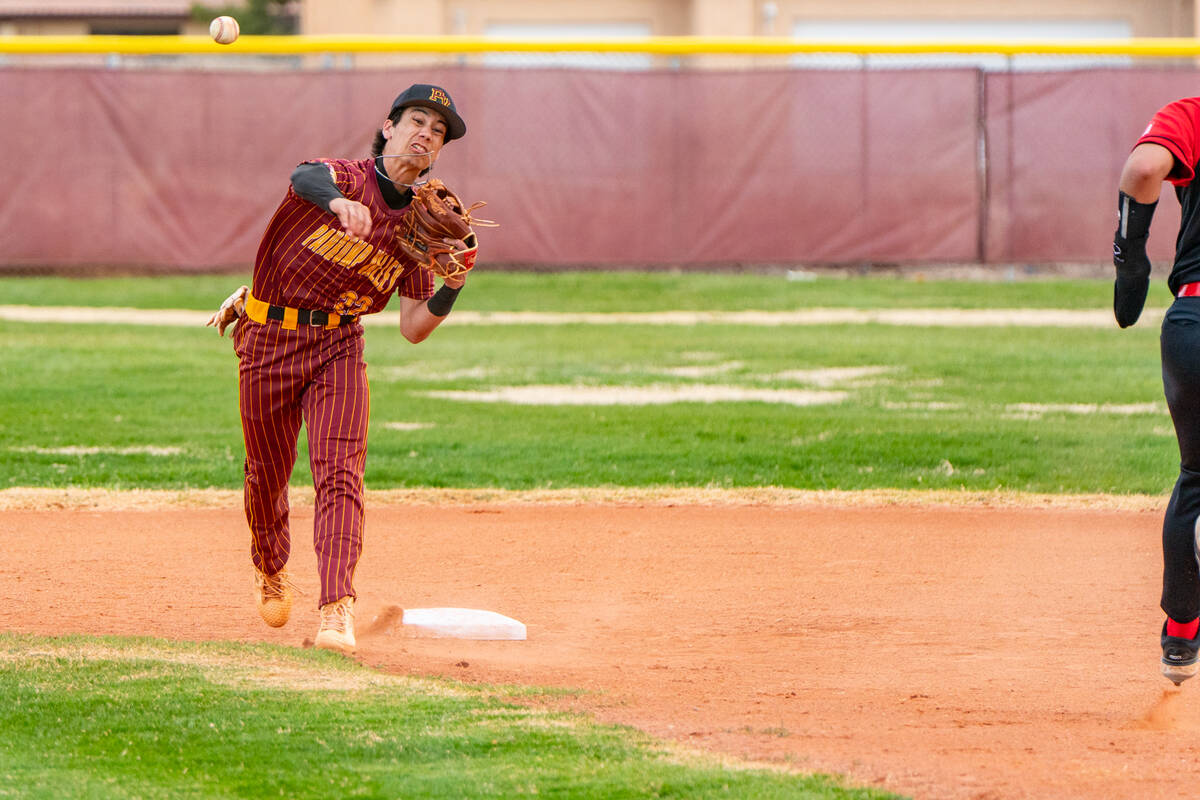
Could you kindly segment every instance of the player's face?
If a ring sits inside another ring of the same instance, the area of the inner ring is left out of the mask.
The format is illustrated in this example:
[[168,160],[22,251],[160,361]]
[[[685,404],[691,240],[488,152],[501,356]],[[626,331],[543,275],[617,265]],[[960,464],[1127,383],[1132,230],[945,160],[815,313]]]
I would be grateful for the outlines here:
[[390,119],[384,123],[383,130],[387,139],[383,153],[392,156],[411,154],[411,159],[388,159],[398,165],[410,163],[420,171],[434,164],[444,144],[447,128],[444,118],[433,110],[419,106],[411,106],[403,110],[400,121],[392,123]]

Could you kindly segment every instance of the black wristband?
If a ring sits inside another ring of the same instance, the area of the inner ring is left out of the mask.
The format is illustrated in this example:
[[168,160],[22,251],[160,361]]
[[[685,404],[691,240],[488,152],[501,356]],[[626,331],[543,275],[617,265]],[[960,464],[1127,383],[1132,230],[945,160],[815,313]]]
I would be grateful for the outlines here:
[[434,315],[440,317],[444,317],[449,314],[462,287],[454,288],[444,285],[427,301],[427,309]]
[[1153,203],[1145,204],[1136,200],[1122,191],[1119,191],[1119,216],[1118,227],[1114,239],[1119,242],[1127,242],[1144,240],[1148,237],[1151,221],[1157,204],[1157,200]]

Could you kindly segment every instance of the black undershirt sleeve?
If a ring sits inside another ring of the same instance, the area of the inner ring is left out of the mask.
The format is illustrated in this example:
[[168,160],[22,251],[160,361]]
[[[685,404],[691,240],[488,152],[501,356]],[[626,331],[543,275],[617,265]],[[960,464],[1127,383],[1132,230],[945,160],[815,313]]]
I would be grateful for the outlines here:
[[344,196],[338,189],[331,175],[327,165],[314,162],[307,162],[299,165],[291,175],[291,181],[293,188],[299,196],[321,208],[329,213],[331,200]]
[[[290,176],[293,188],[299,196],[330,213],[329,205],[332,200],[344,196],[337,187],[327,165],[319,162],[306,162],[299,165]],[[383,199],[390,208],[398,210],[406,207],[411,202],[413,195],[411,189],[398,190],[390,181],[380,179],[379,184]],[[376,169],[382,172],[377,159]]]

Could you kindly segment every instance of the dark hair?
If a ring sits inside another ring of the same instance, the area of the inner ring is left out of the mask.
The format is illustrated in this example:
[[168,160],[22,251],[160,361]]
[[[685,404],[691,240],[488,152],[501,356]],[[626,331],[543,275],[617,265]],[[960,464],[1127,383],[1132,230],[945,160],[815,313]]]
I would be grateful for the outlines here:
[[[372,145],[371,153],[372,159],[381,155],[386,144],[386,140],[382,133],[382,128],[376,131]],[[387,118],[395,125],[399,122],[406,108],[402,107],[393,110]]]

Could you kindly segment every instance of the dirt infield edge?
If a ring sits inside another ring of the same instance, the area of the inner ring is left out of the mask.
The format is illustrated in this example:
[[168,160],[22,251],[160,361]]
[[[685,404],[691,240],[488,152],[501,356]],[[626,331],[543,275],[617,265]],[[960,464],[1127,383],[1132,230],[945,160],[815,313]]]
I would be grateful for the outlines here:
[[[1009,491],[921,490],[812,491],[773,487],[733,489],[701,488],[636,488],[600,487],[549,490],[455,489],[415,489],[367,490],[368,506],[425,505],[454,506],[493,505],[656,505],[877,507],[922,506],[1083,509],[1135,511],[1162,511],[1166,496],[1087,494],[1052,495]],[[213,489],[161,490],[136,489],[122,490],[99,488],[13,488],[0,490],[0,511],[35,511],[61,509],[111,511],[238,507],[242,501],[241,490]],[[295,508],[312,508],[315,499],[312,489],[293,487],[289,500]]]

